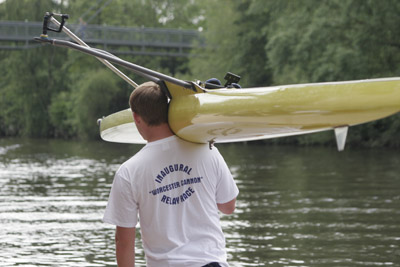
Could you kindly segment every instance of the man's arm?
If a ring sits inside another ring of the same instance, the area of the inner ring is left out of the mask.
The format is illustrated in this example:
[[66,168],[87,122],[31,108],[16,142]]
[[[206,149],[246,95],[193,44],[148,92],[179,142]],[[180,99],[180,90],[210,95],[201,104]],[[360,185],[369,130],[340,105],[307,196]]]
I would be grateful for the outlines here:
[[117,226],[116,229],[115,239],[116,247],[116,251],[117,263],[119,267],[134,267],[135,263],[135,232],[136,228],[125,228]]
[[236,198],[234,198],[234,199],[226,203],[222,203],[222,204],[217,203],[217,204],[219,211],[220,211],[225,214],[232,214],[234,212],[236,203]]

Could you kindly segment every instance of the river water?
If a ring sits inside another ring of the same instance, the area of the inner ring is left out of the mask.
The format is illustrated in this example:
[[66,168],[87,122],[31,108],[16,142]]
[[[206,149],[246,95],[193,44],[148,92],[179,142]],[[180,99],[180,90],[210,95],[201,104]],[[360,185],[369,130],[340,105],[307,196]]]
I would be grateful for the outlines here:
[[[227,144],[218,146],[229,166],[240,189],[236,212],[232,215],[222,217],[222,225],[226,236],[228,255],[231,266],[400,266],[400,151],[385,149],[349,149],[339,153],[334,148],[316,147],[266,146],[255,143],[242,144]],[[120,164],[142,147],[101,142],[84,142],[53,140],[15,139],[0,139],[0,266],[116,266],[114,252],[114,227],[103,223],[101,219],[107,200],[114,173]],[[136,241],[137,266],[145,266],[144,256],[140,241]]]

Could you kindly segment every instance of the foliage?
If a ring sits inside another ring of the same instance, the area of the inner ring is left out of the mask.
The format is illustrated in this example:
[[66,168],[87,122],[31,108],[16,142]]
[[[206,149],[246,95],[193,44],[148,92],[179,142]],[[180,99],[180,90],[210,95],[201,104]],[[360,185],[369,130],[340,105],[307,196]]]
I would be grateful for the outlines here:
[[205,0],[205,12],[207,15],[204,25],[205,29],[203,34],[207,44],[206,49],[200,48],[194,51],[195,57],[192,57],[190,63],[190,70],[197,79],[205,80],[212,77],[222,80],[226,72],[230,71],[242,77],[241,85],[245,87],[256,86],[264,86],[271,83],[271,77],[266,54],[264,47],[267,40],[265,35],[260,34],[259,29],[266,21],[263,15],[253,14],[247,11],[251,2],[250,0],[238,1],[233,1],[225,0],[219,1]]
[[[208,16],[206,17],[204,35],[208,46],[204,53],[200,49],[194,52],[198,56],[190,61],[191,71],[203,79],[216,75],[221,79],[228,70],[242,76],[241,84],[247,86],[290,84],[389,77],[398,76],[400,65],[400,30],[397,26],[400,21],[400,2],[393,0],[378,1],[370,0],[333,0],[329,1],[307,0],[292,1],[288,0],[252,0],[234,1],[230,0],[214,1],[209,0],[206,7]],[[400,115],[375,122],[351,128],[348,140],[351,145],[386,146],[399,146],[399,133]],[[333,133],[322,133],[310,135],[272,140],[266,142],[283,143],[334,145]]]
[[[98,129],[95,127],[97,119],[119,110],[114,107],[120,106],[118,102],[121,99],[127,99],[127,97],[118,85],[118,81],[114,74],[104,68],[99,70],[95,70],[88,72],[77,82],[71,92],[71,102],[73,106],[69,111],[69,115],[78,134],[81,138],[88,139],[92,139],[98,137]],[[125,109],[128,105],[126,100],[125,105]]]
[[[226,0],[114,0],[106,5],[108,1],[50,0],[6,0],[0,4],[0,19],[40,21],[44,12],[49,10],[71,14],[69,23],[79,23],[79,19],[92,24],[141,27],[200,29],[207,46],[192,50],[191,58],[181,58],[138,56],[123,56],[126,60],[170,75],[189,80],[205,80],[213,76],[222,80],[227,70],[243,77],[240,84],[245,87],[300,83],[334,81],[398,76],[400,56],[400,2],[393,0],[378,1],[372,0],[332,0],[328,1],[308,0],[244,0],[240,1]],[[55,47],[45,47],[22,51],[0,51],[0,135],[16,135],[71,138],[97,138],[96,118],[127,107],[127,99],[132,88],[113,74],[92,57],[77,52]],[[400,147],[400,114],[385,119],[351,128],[349,132],[349,145],[387,146]],[[332,132],[273,140],[267,142],[292,143],[303,145],[335,145]],[[139,83],[146,81],[131,73],[126,74]]]
[[[73,138],[98,138],[98,129],[96,125],[96,120],[101,117],[128,107],[128,98],[132,88],[100,63],[94,58],[75,51],[49,46],[26,50],[8,51],[0,50],[0,94],[0,136],[19,136]],[[109,5],[104,4],[109,1],[43,0],[6,0],[0,4],[0,19],[18,21],[22,20],[35,21],[41,21],[45,11],[68,13],[70,17],[68,23],[78,23],[80,16],[86,23],[123,26],[172,27],[193,28],[198,22],[193,20],[192,15],[196,14],[196,3],[192,1],[184,1],[156,0],[152,1],[130,0],[115,0]],[[181,58],[138,56],[124,56],[124,59],[149,68],[175,75],[187,72],[187,58]],[[139,83],[146,81],[130,72],[125,73]],[[176,15],[178,9],[180,15]]]

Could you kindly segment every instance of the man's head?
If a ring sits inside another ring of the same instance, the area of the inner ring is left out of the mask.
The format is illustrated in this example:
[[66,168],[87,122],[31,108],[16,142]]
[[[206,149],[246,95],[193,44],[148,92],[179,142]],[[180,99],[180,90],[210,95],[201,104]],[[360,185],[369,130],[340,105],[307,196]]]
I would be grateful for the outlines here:
[[156,126],[164,123],[168,123],[168,100],[167,96],[163,93],[160,87],[156,83],[152,82],[147,82],[142,84],[133,91],[130,96],[129,103],[132,111],[138,115],[150,126]]

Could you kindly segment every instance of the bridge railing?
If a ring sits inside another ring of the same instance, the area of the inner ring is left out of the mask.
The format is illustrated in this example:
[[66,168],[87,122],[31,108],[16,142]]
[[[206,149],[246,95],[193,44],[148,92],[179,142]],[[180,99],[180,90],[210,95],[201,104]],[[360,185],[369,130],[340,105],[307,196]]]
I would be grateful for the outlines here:
[[[190,49],[197,47],[204,47],[204,41],[201,37],[198,31],[193,30],[173,29],[152,28],[140,27],[124,27],[74,24],[67,24],[65,25],[87,43],[94,46],[103,48],[113,53],[161,55],[180,56],[187,56]],[[34,36],[39,36],[42,31],[42,22],[0,21],[0,49],[25,49],[38,45],[32,40]],[[48,32],[50,38],[69,39],[67,35],[63,33],[58,33]]]

